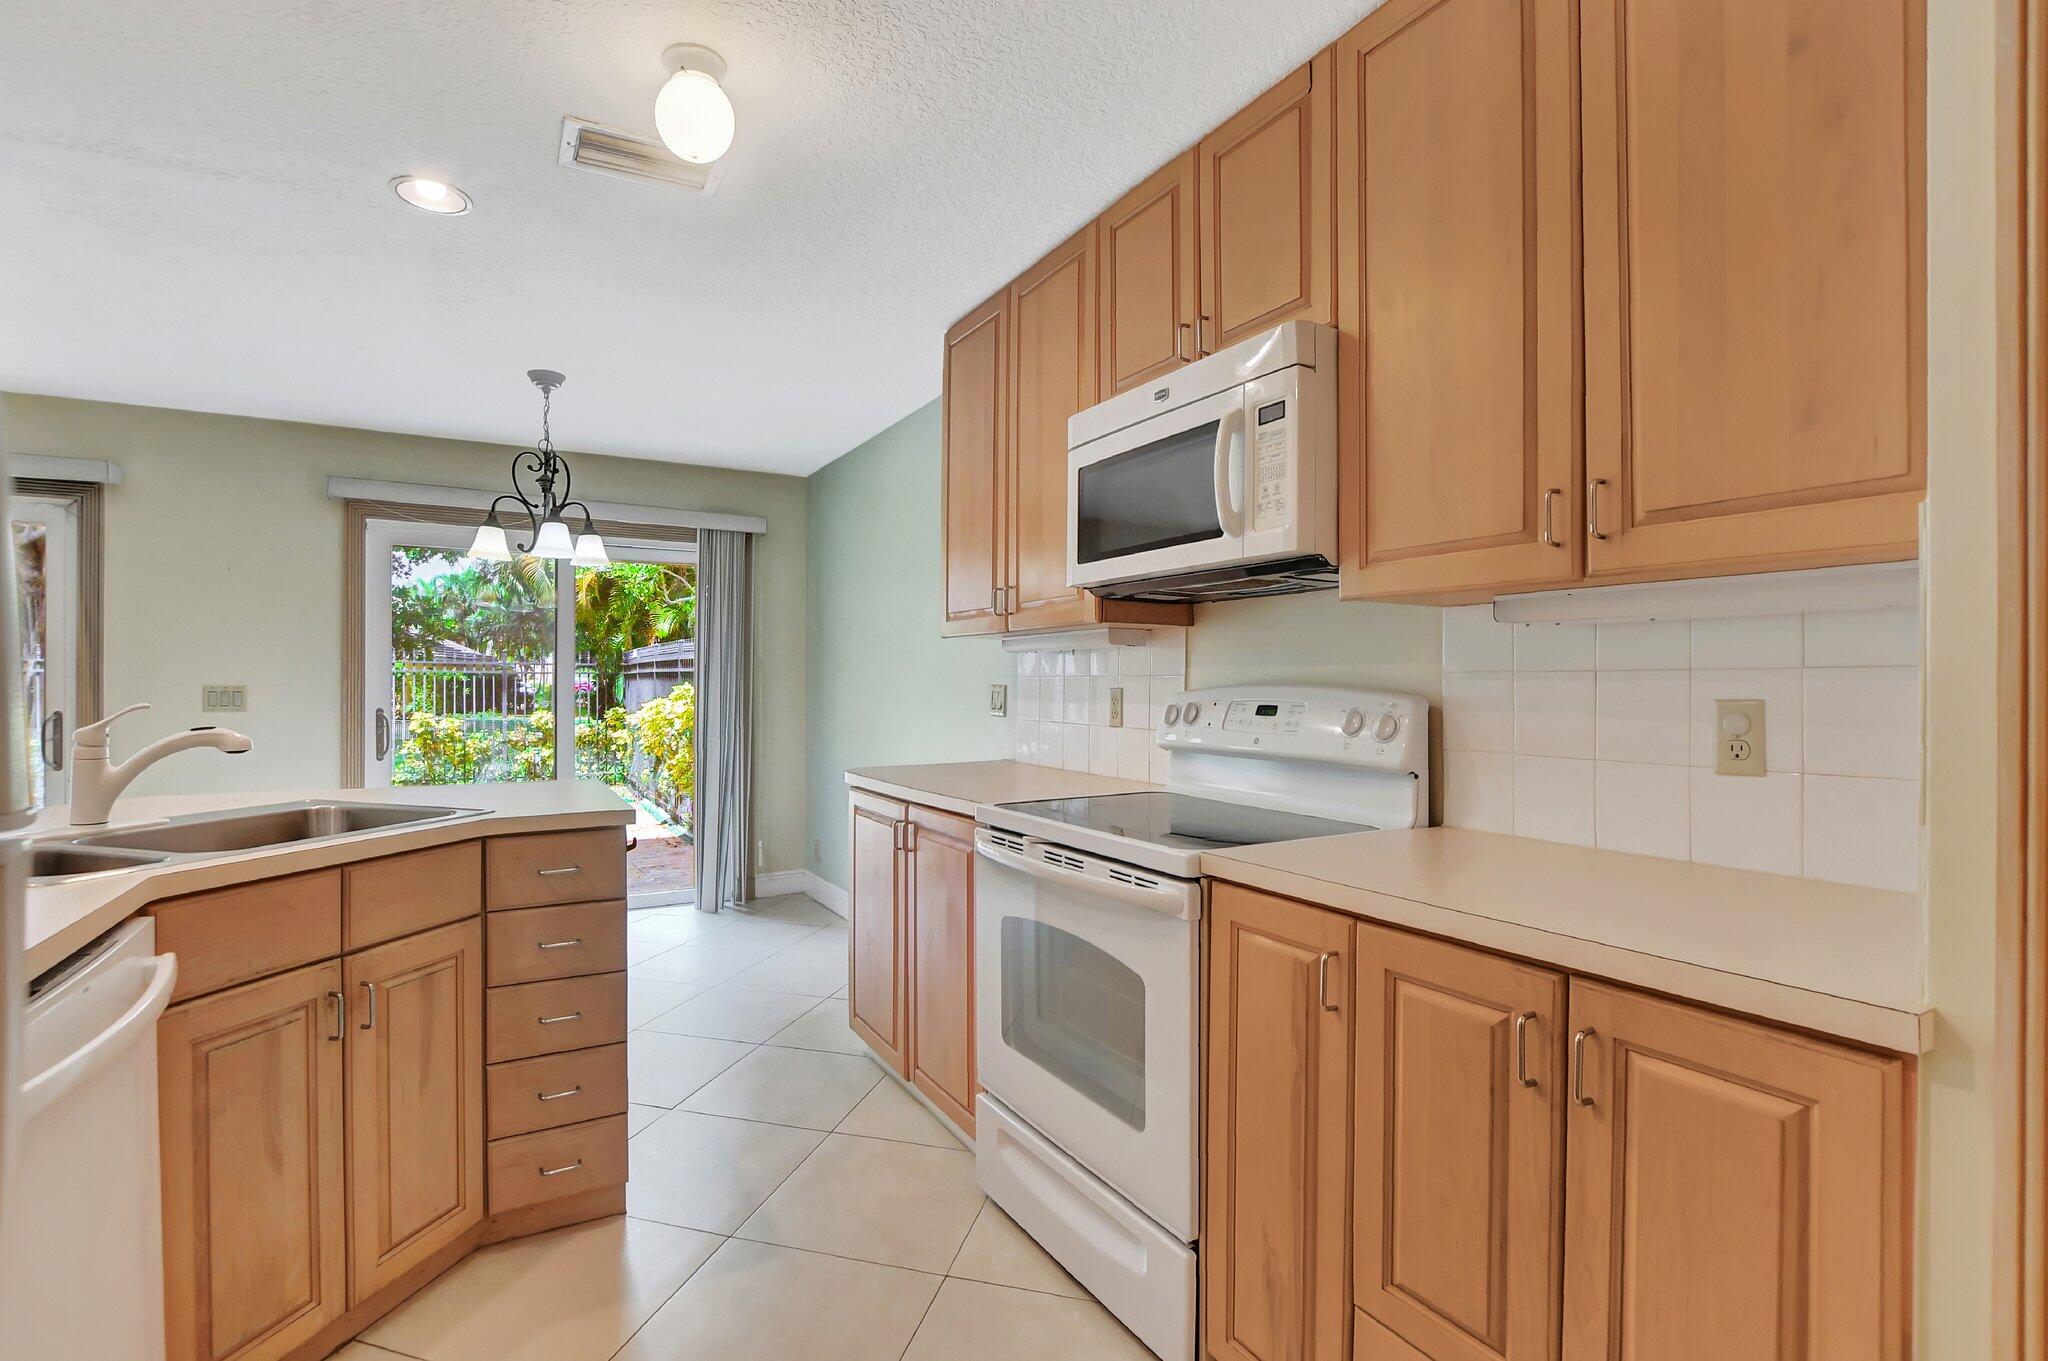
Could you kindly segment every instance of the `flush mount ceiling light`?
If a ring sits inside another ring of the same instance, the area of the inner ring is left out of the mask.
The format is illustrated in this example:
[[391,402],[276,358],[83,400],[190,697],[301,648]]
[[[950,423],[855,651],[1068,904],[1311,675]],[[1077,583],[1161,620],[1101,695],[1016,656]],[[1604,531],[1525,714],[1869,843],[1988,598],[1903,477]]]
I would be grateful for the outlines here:
[[417,176],[399,176],[390,181],[392,189],[401,200],[414,208],[439,215],[458,215],[468,213],[472,205],[468,196],[459,189],[440,181]]
[[[568,499],[573,479],[567,462],[552,446],[549,421],[552,393],[566,382],[563,373],[547,370],[530,370],[526,376],[543,393],[542,436],[536,447],[516,455],[512,467],[513,491],[493,500],[485,523],[477,530],[468,555],[488,561],[509,561],[514,553],[500,516],[500,505],[509,500],[517,502],[528,518],[533,538],[516,551],[553,559],[570,559],[575,567],[605,567],[611,563],[601,536],[596,531],[587,505]],[[566,521],[573,515],[581,516],[582,528],[572,541]],[[532,480],[531,492],[521,482],[522,473]]]
[[709,48],[694,44],[675,44],[663,51],[662,66],[671,76],[656,97],[654,114],[656,129],[663,143],[680,159],[700,166],[719,160],[731,146],[735,129],[734,109],[721,84],[728,70],[723,59]]

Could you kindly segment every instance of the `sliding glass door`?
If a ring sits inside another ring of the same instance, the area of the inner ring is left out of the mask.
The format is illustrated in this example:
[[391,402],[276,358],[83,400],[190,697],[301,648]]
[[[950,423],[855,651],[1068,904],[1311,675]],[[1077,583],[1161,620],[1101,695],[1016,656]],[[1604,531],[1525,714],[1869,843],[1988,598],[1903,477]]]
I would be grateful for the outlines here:
[[76,724],[78,653],[79,526],[77,502],[69,499],[31,495],[11,496],[10,525],[16,571],[22,678],[33,748],[31,766],[35,804],[39,808],[68,802],[68,775],[64,767],[70,731]]

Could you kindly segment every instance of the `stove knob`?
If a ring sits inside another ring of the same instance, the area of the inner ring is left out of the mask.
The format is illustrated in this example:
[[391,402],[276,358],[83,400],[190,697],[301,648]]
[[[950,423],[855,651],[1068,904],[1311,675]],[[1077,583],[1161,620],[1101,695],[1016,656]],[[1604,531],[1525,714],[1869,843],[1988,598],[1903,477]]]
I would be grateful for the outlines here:
[[1363,730],[1365,722],[1365,716],[1360,709],[1352,708],[1345,716],[1341,725],[1342,733],[1348,738],[1355,738]]
[[1181,710],[1179,704],[1169,704],[1165,711],[1164,720],[1164,725],[1169,726],[1177,724],[1180,720]]
[[1190,725],[1194,724],[1200,716],[1201,707],[1198,703],[1191,701],[1184,706],[1182,713],[1184,722]]
[[1381,743],[1391,742],[1399,732],[1400,724],[1398,716],[1390,711],[1379,715],[1372,725],[1372,736],[1375,741]]

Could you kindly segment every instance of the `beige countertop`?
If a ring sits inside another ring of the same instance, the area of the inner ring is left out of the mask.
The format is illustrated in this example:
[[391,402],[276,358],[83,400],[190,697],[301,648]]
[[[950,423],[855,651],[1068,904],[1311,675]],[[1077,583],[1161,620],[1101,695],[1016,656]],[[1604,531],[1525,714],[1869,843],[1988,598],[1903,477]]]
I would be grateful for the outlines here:
[[1366,917],[1903,1053],[1924,1053],[1932,1044],[1932,1009],[1925,1003],[1924,918],[1917,895],[1573,847],[1483,832],[1436,828],[1322,838],[1203,854],[1203,874],[1332,907]]
[[847,785],[973,818],[981,804],[1029,801],[1102,794],[1114,794],[1156,789],[1157,785],[999,759],[992,761],[868,767],[846,771]]
[[[151,902],[188,893],[488,835],[631,824],[633,811],[603,784],[540,782],[394,789],[308,790],[122,799],[109,829],[140,825],[182,815],[303,801],[440,805],[480,810],[475,816],[423,826],[389,828],[309,843],[289,844],[36,886],[26,890],[27,975],[33,978]],[[65,808],[47,810],[21,837],[53,837],[79,830],[68,827]]]

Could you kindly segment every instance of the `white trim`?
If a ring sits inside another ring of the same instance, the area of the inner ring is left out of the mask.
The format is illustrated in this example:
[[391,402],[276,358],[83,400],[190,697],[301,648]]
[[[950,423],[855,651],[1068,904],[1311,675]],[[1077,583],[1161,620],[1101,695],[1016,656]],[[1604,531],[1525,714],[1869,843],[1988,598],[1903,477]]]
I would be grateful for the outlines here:
[[[486,510],[500,491],[331,476],[326,479],[326,494],[332,500],[365,500]],[[589,501],[590,514],[598,520],[697,529],[717,529],[759,534],[767,532],[768,522],[765,517],[599,501]]]
[[1920,601],[1919,563],[1910,561],[1727,577],[1583,587],[1496,597],[1493,607],[1495,620],[1505,623],[1544,623],[1759,616],[1808,612],[1913,607]]
[[685,889],[644,891],[628,894],[628,906],[630,910],[654,909],[694,905],[696,898],[696,892],[693,886]]
[[108,485],[119,485],[123,480],[124,474],[120,464],[107,460],[28,454],[10,454],[8,458],[10,476],[16,478],[28,478]]
[[757,887],[763,880],[791,878],[797,881],[797,886],[781,891],[788,892],[801,891],[843,918],[850,918],[850,899],[846,890],[810,870],[802,870],[757,878]]

